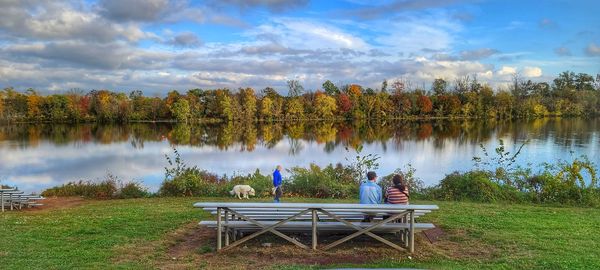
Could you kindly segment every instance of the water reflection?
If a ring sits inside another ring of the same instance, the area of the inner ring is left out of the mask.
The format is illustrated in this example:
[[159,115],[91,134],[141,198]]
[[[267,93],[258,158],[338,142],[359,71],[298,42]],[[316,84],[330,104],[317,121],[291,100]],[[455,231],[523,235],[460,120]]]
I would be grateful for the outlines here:
[[0,125],[0,181],[35,190],[67,181],[100,178],[109,171],[124,178],[141,180],[154,187],[161,181],[165,155],[173,144],[180,149],[186,159],[201,167],[219,173],[250,172],[257,168],[268,171],[276,164],[307,166],[311,162],[322,164],[333,162],[344,162],[346,157],[355,155],[344,150],[363,148],[365,153],[375,153],[382,156],[380,169],[384,174],[411,161],[417,169],[417,174],[432,184],[448,172],[470,168],[472,156],[479,154],[479,143],[491,148],[495,147],[498,138],[504,139],[509,148],[530,139],[520,160],[522,164],[552,161],[558,158],[569,159],[572,155],[587,154],[593,162],[600,163],[598,144],[600,133],[600,119],[553,119],[548,118],[526,121],[449,121],[333,122],[235,123],[217,125],[191,125],[160,123],[140,123],[125,125],[82,124],[78,125],[32,124]]

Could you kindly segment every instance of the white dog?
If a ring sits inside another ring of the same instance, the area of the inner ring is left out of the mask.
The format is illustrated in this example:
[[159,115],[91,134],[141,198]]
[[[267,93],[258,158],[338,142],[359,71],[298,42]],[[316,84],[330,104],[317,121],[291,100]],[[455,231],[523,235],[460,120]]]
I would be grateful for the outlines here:
[[251,186],[247,185],[237,185],[233,187],[233,188],[230,192],[231,195],[235,195],[234,194],[239,198],[237,199],[242,199],[242,197],[239,195],[243,195],[243,198],[247,199],[249,199],[248,195],[253,196],[255,196],[255,191]]

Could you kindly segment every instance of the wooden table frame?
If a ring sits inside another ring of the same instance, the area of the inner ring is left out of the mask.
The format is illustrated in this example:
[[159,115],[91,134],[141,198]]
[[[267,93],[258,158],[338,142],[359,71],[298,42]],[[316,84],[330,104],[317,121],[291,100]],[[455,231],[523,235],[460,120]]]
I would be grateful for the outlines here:
[[[310,249],[317,250],[318,242],[317,236],[318,228],[318,213],[321,213],[357,231],[321,248],[321,250],[328,250],[361,235],[367,235],[395,249],[400,250],[408,249],[410,253],[414,252],[415,222],[415,210],[430,210],[437,209],[437,206],[426,205],[422,206],[363,205],[349,204],[345,206],[341,204],[304,204],[296,203],[278,204],[256,203],[197,203],[194,207],[217,207],[217,251],[229,250],[265,233],[270,232],[304,249]],[[312,244],[310,248],[297,240],[277,230],[277,228],[307,213],[311,213],[312,233]],[[277,208],[282,210],[293,209],[298,212],[271,225],[267,225],[244,214],[240,213],[239,209],[253,208],[253,206],[260,208]],[[374,222],[369,226],[365,228],[356,225],[333,213],[339,205],[342,210],[350,211],[350,209],[358,214],[365,212],[390,212],[390,216],[380,221]],[[400,246],[384,238],[375,234],[371,231],[391,222],[400,220],[409,224],[408,228],[400,233],[404,243]],[[233,233],[233,243],[230,243],[230,233],[232,229],[227,225],[229,220],[242,219],[259,227],[259,230],[238,240],[237,234]],[[223,233],[225,238],[223,246]]]

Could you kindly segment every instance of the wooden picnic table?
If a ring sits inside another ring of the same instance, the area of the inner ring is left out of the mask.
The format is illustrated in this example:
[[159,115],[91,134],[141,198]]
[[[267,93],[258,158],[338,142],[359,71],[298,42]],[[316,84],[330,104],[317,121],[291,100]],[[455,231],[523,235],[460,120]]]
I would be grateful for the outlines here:
[[[396,244],[373,233],[379,231],[402,231],[405,236],[404,245],[410,252],[414,252],[414,235],[416,229],[424,229],[433,227],[433,224],[415,223],[415,215],[422,215],[439,208],[435,205],[365,204],[315,203],[240,203],[218,202],[198,202],[193,206],[211,212],[216,210],[216,224],[210,221],[203,221],[201,224],[217,227],[217,250],[222,250],[230,249],[267,232],[270,232],[302,248],[310,248],[295,239],[284,234],[280,231],[300,231],[308,228],[312,233],[312,249],[317,249],[317,232],[321,226],[322,230],[329,229],[339,231],[345,227],[347,231],[356,230],[356,232],[323,247],[322,250],[327,250],[363,234],[367,235],[396,249],[404,249]],[[237,240],[234,233],[234,243],[229,243],[229,229],[235,230],[239,228],[256,231],[254,233]],[[382,219],[372,222],[351,222],[364,215],[382,215]],[[222,238],[225,229],[225,247],[223,247]],[[401,221],[405,224],[391,224],[391,222]],[[322,221],[322,216],[332,221]]]

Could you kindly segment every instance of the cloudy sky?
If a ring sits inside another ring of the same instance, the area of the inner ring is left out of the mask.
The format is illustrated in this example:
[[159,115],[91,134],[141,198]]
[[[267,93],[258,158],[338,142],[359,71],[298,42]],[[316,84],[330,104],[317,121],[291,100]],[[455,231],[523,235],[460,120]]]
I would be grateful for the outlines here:
[[258,89],[271,85],[285,94],[285,80],[298,79],[309,89],[316,89],[327,79],[339,84],[354,83],[377,88],[384,79],[407,78],[416,83],[428,85],[437,76],[450,80],[458,76],[471,75],[500,87],[516,72],[535,81],[548,81],[561,71],[568,70],[593,74],[600,73],[600,7],[595,1],[503,1],[417,0],[377,1],[355,0],[333,1],[283,0],[215,0],[199,1],[173,0],[0,0],[0,87],[12,86],[19,89],[35,88],[45,92],[63,92],[72,88],[89,89],[109,89],[127,92],[138,89],[149,95],[162,95],[172,89],[208,88],[249,86]]

